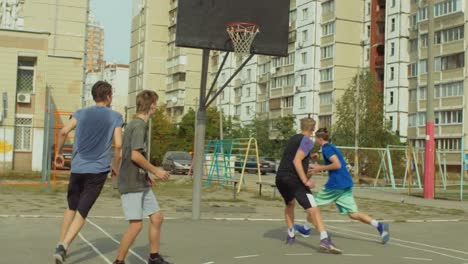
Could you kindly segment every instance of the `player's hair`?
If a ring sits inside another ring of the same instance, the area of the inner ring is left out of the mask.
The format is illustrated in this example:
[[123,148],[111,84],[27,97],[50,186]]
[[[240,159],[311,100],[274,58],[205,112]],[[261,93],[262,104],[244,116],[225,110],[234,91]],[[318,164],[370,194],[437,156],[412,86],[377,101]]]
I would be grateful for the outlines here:
[[159,97],[156,92],[155,92],[151,90],[143,90],[137,95],[136,99],[136,103],[137,113],[148,113],[152,104],[156,103]]
[[300,125],[301,131],[314,131],[315,129],[316,121],[312,118],[311,118],[309,114],[309,117],[303,118],[300,121]]
[[92,89],[91,94],[92,92],[93,100],[96,102],[102,102],[106,101],[108,96],[112,96],[112,86],[108,82],[102,81],[98,81],[93,85]]
[[328,131],[327,128],[320,128],[315,132],[315,136],[323,139],[324,140],[328,141],[329,140],[329,136],[330,136]]

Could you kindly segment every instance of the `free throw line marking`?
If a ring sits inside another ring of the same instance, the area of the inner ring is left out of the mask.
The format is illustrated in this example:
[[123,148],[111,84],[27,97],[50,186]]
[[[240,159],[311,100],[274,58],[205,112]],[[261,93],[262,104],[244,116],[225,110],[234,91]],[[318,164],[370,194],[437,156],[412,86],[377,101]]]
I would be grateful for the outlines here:
[[[120,241],[117,240],[112,236],[108,233],[102,228],[93,222],[89,219],[87,219],[88,222],[96,228],[102,232],[111,239],[111,240],[120,245]],[[129,252],[136,257],[142,261],[142,262],[147,263],[147,260],[146,260],[138,254],[131,249],[129,249]]]
[[100,252],[100,250],[98,249],[91,243],[80,233],[78,233],[78,236],[94,250],[107,264],[112,264],[112,262]]
[[285,256],[310,256],[314,254],[312,253],[288,253],[290,254],[285,254]]
[[234,257],[234,259],[238,259],[249,258],[257,257],[260,255],[247,255],[243,256],[238,256]]
[[432,259],[422,258],[408,257],[403,257],[403,259],[415,260],[428,261],[432,261]]
[[341,254],[344,256],[359,257],[370,257],[373,255],[365,254]]

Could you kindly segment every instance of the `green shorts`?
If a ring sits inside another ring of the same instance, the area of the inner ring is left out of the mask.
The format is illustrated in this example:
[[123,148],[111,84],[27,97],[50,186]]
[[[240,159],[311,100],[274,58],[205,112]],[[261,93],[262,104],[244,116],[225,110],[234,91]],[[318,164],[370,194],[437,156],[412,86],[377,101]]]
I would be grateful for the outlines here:
[[327,189],[322,189],[318,194],[314,195],[317,205],[320,206],[335,202],[340,214],[347,214],[355,212],[358,212],[358,208],[353,196],[352,187],[341,190]]

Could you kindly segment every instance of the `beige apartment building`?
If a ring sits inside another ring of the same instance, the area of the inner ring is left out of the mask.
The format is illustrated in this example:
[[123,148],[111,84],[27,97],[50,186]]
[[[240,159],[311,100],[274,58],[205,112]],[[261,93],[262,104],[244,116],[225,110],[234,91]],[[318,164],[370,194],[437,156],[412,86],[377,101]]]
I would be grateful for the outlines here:
[[468,3],[466,0],[436,0],[434,8],[434,28],[435,36],[433,40],[428,40],[428,8],[426,2],[412,0],[410,10],[410,32],[409,41],[410,63],[408,67],[409,91],[408,138],[415,146],[423,148],[425,143],[425,133],[427,90],[427,45],[428,41],[433,41],[434,69],[435,73],[433,74],[435,89],[434,93],[435,131],[436,149],[447,152],[446,156],[448,165],[460,164],[460,155],[463,142],[466,150],[466,132],[468,128],[464,117],[467,112],[466,102],[465,98],[467,94],[465,87],[467,75],[465,66],[466,54],[466,23],[468,17],[465,9]]
[[180,48],[175,46],[175,40],[177,17],[177,0],[164,1],[160,0],[155,1],[135,0],[133,4],[133,12],[131,46],[129,84],[129,99],[128,108],[130,116],[135,110],[135,97],[138,92],[144,89],[156,90],[160,98],[159,102],[166,105],[167,112],[174,122],[179,122],[184,114],[191,108],[195,109],[198,103],[201,72],[201,50],[197,49]]
[[319,96],[320,100],[319,113],[319,127],[330,127],[335,121],[336,107],[336,103],[342,96],[353,78],[363,64],[362,60],[363,56],[363,31],[364,13],[364,1],[341,1],[329,0],[327,1],[322,1],[321,30],[321,37],[320,44],[321,48],[320,75],[320,87]]
[[[71,112],[81,107],[81,94],[83,82],[83,65],[87,7],[87,0],[68,1],[64,0],[41,0],[21,1],[0,1],[2,18],[0,25],[0,86],[2,111],[0,111],[0,162],[2,170],[29,171],[41,171],[42,167],[45,134],[44,123],[48,89],[56,111]],[[67,120],[65,116],[61,121]]]

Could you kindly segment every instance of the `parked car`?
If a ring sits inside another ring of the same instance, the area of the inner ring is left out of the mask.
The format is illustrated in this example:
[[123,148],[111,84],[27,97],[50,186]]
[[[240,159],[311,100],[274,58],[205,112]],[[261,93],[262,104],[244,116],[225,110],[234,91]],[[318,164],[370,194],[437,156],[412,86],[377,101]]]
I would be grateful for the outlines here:
[[164,155],[162,165],[164,169],[165,170],[175,174],[181,173],[183,174],[187,174],[190,170],[192,162],[192,157],[188,152],[178,151],[169,151]]
[[[64,162],[63,167],[57,167],[57,169],[66,170],[70,169],[71,165],[71,161],[73,152],[73,145],[71,144],[65,144],[63,147],[63,152]],[[51,168],[53,169],[55,165],[54,166],[55,160],[55,153],[56,149],[55,148],[55,144],[54,144],[51,149],[51,154],[52,152],[51,158],[52,156],[51,164]]]
[[[267,173],[271,173],[275,172],[275,164],[270,161],[260,158],[260,171],[263,176]],[[247,160],[245,167],[245,172],[250,173],[256,174],[258,170],[257,161],[255,157],[248,157]],[[244,161],[242,158],[238,158],[235,163],[236,171],[241,172],[242,172],[242,169]]]

